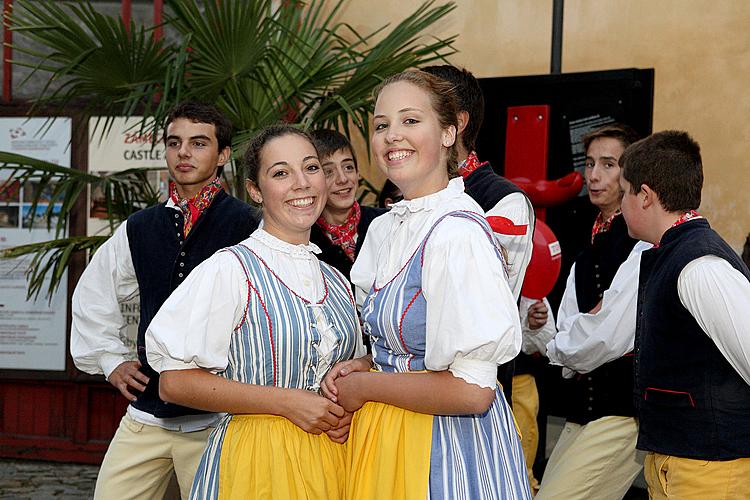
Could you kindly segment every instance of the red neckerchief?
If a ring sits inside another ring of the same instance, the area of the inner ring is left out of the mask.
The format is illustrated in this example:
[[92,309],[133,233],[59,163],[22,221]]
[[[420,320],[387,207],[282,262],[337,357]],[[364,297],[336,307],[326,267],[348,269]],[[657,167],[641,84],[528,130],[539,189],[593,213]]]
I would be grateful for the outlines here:
[[170,197],[175,204],[182,212],[184,221],[184,237],[187,237],[193,226],[199,217],[212,202],[215,196],[222,188],[219,177],[217,177],[201,189],[200,193],[189,199],[181,198],[178,193],[174,182],[170,181]]
[[326,235],[333,244],[341,247],[352,262],[356,259],[355,258],[357,228],[361,218],[361,211],[359,203],[355,201],[345,222],[341,225],[333,224],[329,224],[322,215],[315,223],[321,227]]
[[487,162],[480,163],[476,154],[473,150],[468,156],[458,167],[458,171],[461,176],[465,178],[475,170],[487,164]]
[[[673,223],[670,227],[670,229],[680,225],[691,220],[699,218],[704,218],[695,210],[690,210],[684,214]],[[657,242],[653,248],[657,248],[660,246],[660,242]]]
[[594,238],[597,234],[607,232],[610,228],[613,221],[617,216],[621,215],[620,209],[617,209],[614,214],[605,221],[602,216],[601,211],[597,216],[592,229],[591,242],[594,243]]

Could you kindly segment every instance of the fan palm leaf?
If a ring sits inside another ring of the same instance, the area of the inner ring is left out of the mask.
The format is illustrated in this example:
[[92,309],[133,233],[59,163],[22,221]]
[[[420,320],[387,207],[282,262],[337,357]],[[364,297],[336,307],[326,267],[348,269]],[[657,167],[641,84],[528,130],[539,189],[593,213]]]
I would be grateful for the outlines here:
[[[343,128],[348,136],[355,130],[368,137],[368,120],[372,107],[372,89],[388,75],[453,55],[453,38],[424,37],[426,32],[455,8],[453,2],[437,5],[435,0],[428,0],[392,28],[385,26],[363,35],[337,19],[346,0],[251,0],[172,0],[167,3],[166,23],[178,36],[160,40],[153,36],[153,29],[99,13],[89,2],[61,2],[49,0],[17,0],[5,23],[11,30],[43,47],[42,51],[14,44],[15,51],[26,57],[13,63],[32,68],[30,78],[40,75],[48,82],[33,103],[32,115],[49,104],[80,117],[79,123],[87,123],[90,116],[102,116],[106,126],[96,128],[106,135],[114,116],[143,116],[140,126],[156,132],[172,105],[190,99],[215,103],[235,124],[234,153],[238,155],[247,139],[265,126],[282,120],[307,128]],[[58,239],[65,235],[67,219],[80,195],[92,188],[102,189],[109,214],[110,232],[134,210],[157,201],[157,192],[148,184],[146,170],[138,169],[106,175],[95,175],[1,152],[0,166],[12,170],[12,181],[32,181],[53,189],[47,215],[62,207],[54,228]],[[29,284],[37,294],[46,278],[52,278],[51,291],[73,252],[96,249],[95,244],[64,237],[44,245],[22,247],[24,252],[37,252]],[[235,193],[243,197],[242,178],[235,172]]]

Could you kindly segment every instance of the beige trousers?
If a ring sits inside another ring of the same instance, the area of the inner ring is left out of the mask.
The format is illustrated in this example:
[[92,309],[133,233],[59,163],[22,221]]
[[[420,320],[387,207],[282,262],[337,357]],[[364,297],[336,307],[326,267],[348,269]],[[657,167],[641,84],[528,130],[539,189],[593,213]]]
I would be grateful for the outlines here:
[[186,433],[166,430],[159,427],[139,423],[126,414],[122,419],[106,453],[97,480],[94,496],[95,500],[163,499],[173,471],[177,478],[183,500],[188,498],[193,479],[212,428],[199,431]]
[[650,500],[750,500],[750,457],[726,461],[705,461],[664,455],[656,453],[647,453],[645,460],[645,473]]
[[637,452],[635,447],[638,433],[637,423],[633,417],[607,416],[583,425],[571,423],[566,424],[548,462],[536,499],[575,500],[618,500],[624,496],[643,466],[643,452]]

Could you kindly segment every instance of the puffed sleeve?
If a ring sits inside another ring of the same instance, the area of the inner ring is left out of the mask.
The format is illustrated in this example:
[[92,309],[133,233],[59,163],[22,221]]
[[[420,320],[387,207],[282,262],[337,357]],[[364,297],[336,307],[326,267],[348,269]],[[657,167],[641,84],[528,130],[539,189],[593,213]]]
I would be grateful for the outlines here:
[[123,222],[109,239],[97,251],[84,271],[73,293],[71,304],[72,319],[71,326],[70,352],[76,366],[81,370],[91,374],[104,374],[107,378],[115,368],[128,359],[129,350],[120,337],[118,332],[125,325],[120,309],[120,303],[137,296],[138,284],[131,257],[125,222]]
[[469,220],[450,217],[439,223],[426,244],[422,277],[423,292],[427,305],[425,366],[432,371],[450,370],[452,374],[468,382],[484,387],[495,387],[497,378],[497,366],[514,358],[521,349],[521,332],[518,310],[495,248],[480,225]]
[[228,363],[228,352],[231,336],[243,318],[248,298],[248,285],[243,269],[236,256],[228,250],[213,255],[193,270],[188,277],[170,296],[153,319],[146,332],[146,346],[148,363],[158,372],[182,369],[201,368],[214,372],[219,372],[225,369]]

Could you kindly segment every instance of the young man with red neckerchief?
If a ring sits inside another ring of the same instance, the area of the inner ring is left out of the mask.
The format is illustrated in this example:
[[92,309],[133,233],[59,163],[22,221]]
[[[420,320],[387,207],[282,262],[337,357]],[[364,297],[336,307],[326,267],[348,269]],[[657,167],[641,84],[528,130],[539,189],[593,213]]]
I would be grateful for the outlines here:
[[558,313],[557,334],[547,345],[547,355],[551,364],[563,366],[566,423],[547,464],[537,498],[542,500],[559,498],[605,500],[623,497],[642,468],[642,458],[636,453],[637,425],[632,399],[633,357],[626,355],[634,349],[638,265],[641,252],[651,245],[629,237],[620,209],[622,194],[619,183],[621,154],[636,138],[635,132],[623,125],[612,124],[593,131],[582,139],[586,155],[585,178],[590,200],[600,211],[592,228],[591,241],[576,258],[568,277]]
[[700,147],[686,132],[664,130],[631,145],[622,156],[622,209],[631,236],[654,243],[654,248],[642,253],[638,288],[634,393],[639,421],[638,449],[646,451],[645,472],[650,498],[687,500],[708,498],[720,500],[748,498],[750,490],[750,271],[737,254],[695,210],[700,206],[703,177]]
[[[220,416],[161,401],[158,392],[158,374],[147,364],[144,335],[146,328],[162,304],[194,268],[218,250],[242,241],[258,227],[259,215],[255,209],[227,194],[220,185],[219,177],[224,165],[231,157],[232,123],[212,105],[185,102],[172,110],[165,123],[166,160],[171,180],[169,200],[133,214],[95,254],[80,279],[72,298],[71,354],[78,368],[90,374],[102,374],[131,402],[109,447],[97,479],[95,498],[162,498],[174,469],[183,499],[187,498],[207,437]],[[123,323],[119,303],[140,294],[140,317],[137,342],[138,361],[127,361],[128,349],[118,335]]]

